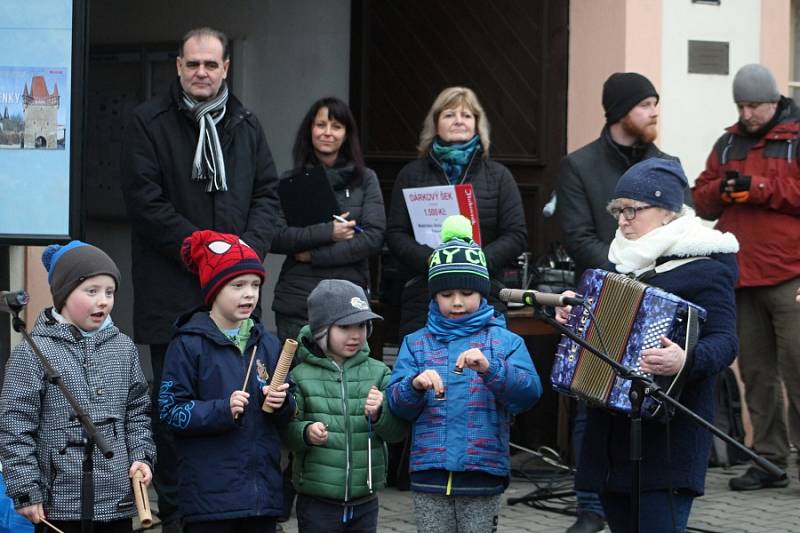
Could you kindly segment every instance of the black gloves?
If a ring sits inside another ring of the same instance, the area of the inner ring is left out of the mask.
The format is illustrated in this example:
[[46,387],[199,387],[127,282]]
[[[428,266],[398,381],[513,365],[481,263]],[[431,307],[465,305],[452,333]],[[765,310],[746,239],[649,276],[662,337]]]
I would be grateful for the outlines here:
[[723,202],[728,203],[744,203],[748,201],[751,182],[751,176],[741,175],[738,171],[732,170],[727,170],[724,177],[720,182],[720,192]]

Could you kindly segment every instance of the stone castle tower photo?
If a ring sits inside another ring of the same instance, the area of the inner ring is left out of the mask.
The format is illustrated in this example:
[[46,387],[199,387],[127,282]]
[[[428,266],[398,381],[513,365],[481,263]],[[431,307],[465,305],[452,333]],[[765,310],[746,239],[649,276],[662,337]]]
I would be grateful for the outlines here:
[[23,93],[24,132],[23,143],[24,148],[42,148],[53,149],[58,148],[57,141],[57,133],[58,129],[57,114],[60,103],[60,97],[56,83],[51,94],[48,90],[44,76],[32,76],[30,91],[26,82]]

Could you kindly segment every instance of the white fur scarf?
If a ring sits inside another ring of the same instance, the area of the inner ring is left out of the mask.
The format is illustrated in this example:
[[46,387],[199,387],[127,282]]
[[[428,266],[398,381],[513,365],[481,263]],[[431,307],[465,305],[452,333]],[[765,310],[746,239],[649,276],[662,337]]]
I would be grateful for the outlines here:
[[610,246],[608,259],[616,265],[616,271],[624,274],[631,273],[637,276],[654,268],[657,258],[666,256],[687,257],[705,256],[717,253],[736,253],[739,249],[739,243],[733,234],[720,232],[704,225],[691,208],[683,206],[684,214],[666,225],[658,227],[636,240],[627,240],[618,228]]

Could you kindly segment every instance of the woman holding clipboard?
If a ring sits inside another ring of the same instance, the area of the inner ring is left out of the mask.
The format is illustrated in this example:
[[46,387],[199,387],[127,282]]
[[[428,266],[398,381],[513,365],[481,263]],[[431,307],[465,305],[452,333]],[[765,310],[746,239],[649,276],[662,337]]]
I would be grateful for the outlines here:
[[356,123],[347,104],[335,97],[326,97],[315,102],[304,117],[298,130],[293,149],[295,169],[282,175],[280,188],[282,211],[279,218],[279,227],[271,245],[271,252],[286,255],[275,290],[272,308],[275,313],[278,336],[283,343],[287,337],[295,339],[302,326],[308,323],[306,300],[319,281],[325,279],[345,279],[362,287],[369,294],[369,257],[380,252],[386,225],[383,199],[376,174],[364,165]]
[[[472,184],[477,202],[482,248],[486,256],[490,273],[493,278],[507,265],[527,249],[527,231],[520,193],[513,176],[505,166],[489,158],[490,135],[488,119],[474,92],[466,87],[448,87],[438,95],[424,120],[417,149],[419,158],[407,164],[398,174],[393,190],[386,234],[386,242],[408,280],[403,293],[399,333],[401,338],[425,325],[430,297],[427,286],[428,259],[433,251],[432,247],[416,242],[402,189],[445,185]],[[503,312],[506,308],[495,298],[498,284],[494,283],[489,302]]]

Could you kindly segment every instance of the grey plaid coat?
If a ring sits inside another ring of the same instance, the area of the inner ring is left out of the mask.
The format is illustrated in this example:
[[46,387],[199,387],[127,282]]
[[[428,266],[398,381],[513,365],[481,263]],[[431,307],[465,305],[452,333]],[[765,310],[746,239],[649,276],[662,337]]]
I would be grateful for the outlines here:
[[[128,472],[132,462],[138,460],[152,466],[155,459],[155,448],[151,433],[148,389],[134,343],[115,326],[108,327],[85,339],[74,326],[56,322],[48,308],[40,314],[32,331],[33,338],[56,371],[60,372],[66,385],[96,425],[114,452],[113,459],[104,459],[96,448],[94,454],[95,520],[110,521],[133,516],[135,509]],[[17,508],[41,502],[50,520],[80,520],[80,486],[83,448],[69,447],[64,454],[58,453],[68,441],[82,438],[79,421],[70,421],[71,408],[57,387],[46,382],[42,365],[25,342],[14,349],[7,364],[4,383],[0,397],[0,457],[9,495]]]

